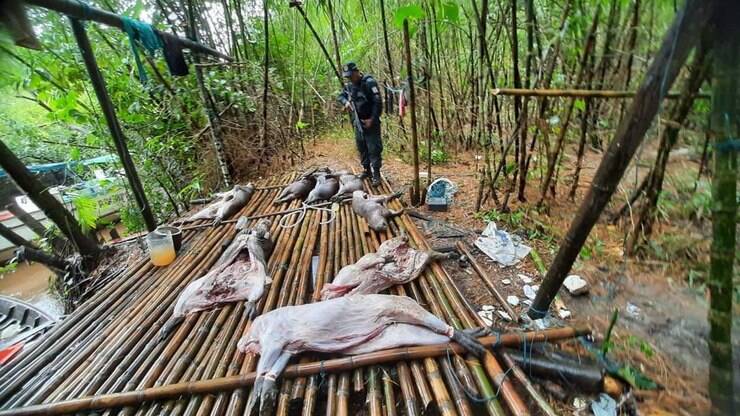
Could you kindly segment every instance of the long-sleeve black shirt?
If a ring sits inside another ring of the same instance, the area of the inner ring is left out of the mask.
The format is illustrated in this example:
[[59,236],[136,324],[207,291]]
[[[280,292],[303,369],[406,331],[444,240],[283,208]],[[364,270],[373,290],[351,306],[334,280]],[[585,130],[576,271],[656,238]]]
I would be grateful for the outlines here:
[[349,99],[348,93],[351,94],[352,101],[356,109],[361,120],[372,118],[374,123],[380,122],[380,116],[382,109],[382,99],[379,86],[373,77],[369,75],[364,75],[358,84],[350,83],[339,95],[338,100],[341,105],[345,105]]

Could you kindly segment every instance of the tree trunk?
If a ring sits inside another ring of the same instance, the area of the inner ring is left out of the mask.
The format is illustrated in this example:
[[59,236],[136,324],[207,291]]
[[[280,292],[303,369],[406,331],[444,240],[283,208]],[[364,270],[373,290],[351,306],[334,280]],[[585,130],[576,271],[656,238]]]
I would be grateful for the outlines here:
[[[564,120],[559,132],[556,143],[551,155],[549,155],[547,169],[541,187],[541,194],[537,206],[541,206],[544,201],[554,175],[557,162],[560,156],[560,152],[563,145],[570,121],[572,115],[575,99],[571,98],[568,102],[566,109]],[[583,54],[580,61],[578,73],[576,77],[576,85],[581,85],[588,64],[588,60],[594,48],[597,27],[601,10],[600,4],[598,6],[594,18],[585,43]]]
[[686,5],[676,17],[649,69],[631,105],[626,117],[622,119],[616,134],[595,174],[591,187],[569,229],[528,313],[535,320],[546,315],[550,305],[570,270],[589,234],[615,190],[651,123],[666,92],[671,86],[693,47],[698,41],[701,32],[707,24],[715,2],[703,0],[688,0]]
[[411,54],[411,50],[408,19],[404,19],[403,26],[404,46],[409,88],[409,109],[411,120],[412,140],[413,180],[413,186],[411,196],[411,203],[415,206],[420,203],[420,189],[419,168],[418,143],[416,113],[416,102]]
[[33,175],[2,141],[0,141],[0,165],[8,174],[19,188],[23,190],[29,197],[77,248],[82,256],[93,258],[98,254],[99,250],[98,246],[94,239],[83,233],[80,225],[77,221],[56,198],[49,193],[49,188],[40,182]]
[[[193,54],[192,59],[195,64],[196,74],[196,81],[203,106],[205,112],[211,127],[210,131],[212,140],[216,154],[222,179],[226,188],[231,187],[232,181],[229,165],[222,136],[222,131],[221,124],[218,113],[209,96],[205,83],[201,67],[197,65],[200,61],[200,54]],[[183,0],[188,17],[187,26],[187,35],[189,39],[198,42],[199,38],[196,26],[195,11],[193,0]]]
[[262,128],[260,140],[260,152],[264,149],[266,143],[267,127],[268,98],[269,82],[269,55],[270,51],[269,46],[269,9],[268,0],[263,0],[263,16],[264,38],[264,55],[263,80],[262,109]]
[[[666,126],[661,136],[661,140],[653,169],[648,173],[648,182],[644,193],[645,197],[637,218],[634,222],[627,240],[625,251],[627,255],[634,255],[639,245],[649,237],[651,233],[658,201],[662,188],[666,168],[670,154],[678,139],[680,128],[672,124]],[[684,91],[684,98],[676,104],[668,118],[682,125],[691,110],[696,96],[708,73],[707,48],[704,44],[702,47],[698,48],[691,66],[692,70]]]
[[740,37],[740,27],[737,23],[740,18],[740,5],[732,1],[721,1],[713,26],[715,31],[713,50],[713,97],[711,119],[711,133],[714,139],[714,152],[712,188],[712,226],[713,236],[708,286],[710,293],[710,309],[708,318],[710,326],[709,347],[711,357],[710,366],[709,392],[712,405],[711,415],[731,415],[740,412],[740,396],[737,389],[733,387],[735,380],[733,372],[737,370],[737,358],[733,361],[732,328],[733,324],[734,266],[736,252],[737,230],[738,139],[740,131],[740,45],[737,41]]

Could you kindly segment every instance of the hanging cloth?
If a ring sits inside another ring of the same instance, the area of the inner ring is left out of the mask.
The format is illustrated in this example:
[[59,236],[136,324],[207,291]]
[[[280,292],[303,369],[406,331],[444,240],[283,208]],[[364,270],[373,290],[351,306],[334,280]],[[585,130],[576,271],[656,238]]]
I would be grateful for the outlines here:
[[406,110],[406,101],[404,92],[403,89],[399,95],[399,104],[398,102],[399,110],[399,115],[401,118],[405,116]]
[[152,55],[158,49],[162,49],[163,45],[162,40],[158,34],[151,25],[137,20],[122,16],[123,27],[123,31],[127,33],[138,71],[140,80],[145,85],[148,79],[142,63],[141,62],[136,44],[138,40],[144,48]]
[[176,76],[184,76],[189,74],[189,70],[183,54],[183,46],[181,42],[177,37],[167,34],[161,34],[164,50],[164,57],[171,75]]

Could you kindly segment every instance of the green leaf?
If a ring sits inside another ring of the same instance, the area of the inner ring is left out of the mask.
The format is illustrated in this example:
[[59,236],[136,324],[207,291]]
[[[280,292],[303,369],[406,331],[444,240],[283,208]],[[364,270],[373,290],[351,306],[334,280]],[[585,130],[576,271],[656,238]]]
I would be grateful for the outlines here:
[[97,218],[96,210],[97,206],[95,199],[85,196],[78,196],[73,198],[72,202],[76,209],[77,217],[84,229],[95,229]]
[[459,5],[454,2],[445,2],[442,7],[443,19],[449,22],[457,23],[459,20]]
[[411,22],[412,20],[420,19],[424,17],[424,11],[420,6],[415,4],[404,6],[397,9],[394,15],[394,24],[399,28],[403,28],[403,21],[407,19]]
[[649,390],[655,389],[659,386],[655,382],[639,370],[629,365],[624,365],[617,370],[616,375],[618,376],[631,385],[634,389]]
[[585,106],[586,108],[585,101],[582,99],[576,99],[574,103],[575,108],[580,111],[585,111]]

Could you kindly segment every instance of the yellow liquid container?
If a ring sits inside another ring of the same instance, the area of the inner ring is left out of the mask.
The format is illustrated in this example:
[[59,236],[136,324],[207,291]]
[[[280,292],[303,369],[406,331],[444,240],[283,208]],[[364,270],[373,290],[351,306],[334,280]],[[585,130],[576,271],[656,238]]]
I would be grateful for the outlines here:
[[146,238],[150,254],[150,259],[153,265],[158,266],[166,266],[172,263],[176,257],[174,246],[171,235],[152,232]]

